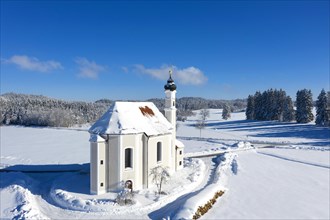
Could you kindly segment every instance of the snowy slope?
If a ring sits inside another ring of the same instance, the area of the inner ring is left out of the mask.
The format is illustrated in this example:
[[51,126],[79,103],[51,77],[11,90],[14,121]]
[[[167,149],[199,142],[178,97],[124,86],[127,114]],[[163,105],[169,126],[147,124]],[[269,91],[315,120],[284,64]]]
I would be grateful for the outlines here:
[[[329,219],[330,195],[329,187],[330,179],[330,173],[329,169],[290,161],[267,156],[253,152],[242,152],[238,158],[238,172],[229,178],[228,187],[229,189],[222,198],[210,212],[203,216],[203,219]],[[320,157],[313,154],[308,160],[316,160]],[[323,158],[326,158],[330,154],[323,152]]]
[[1,152],[0,161],[1,165],[28,164],[66,164],[89,163],[89,135],[87,131],[81,131],[64,129],[46,128],[39,128],[12,126],[6,126],[4,127],[0,127],[1,137]]
[[158,219],[177,216],[189,218],[196,208],[207,200],[215,190],[225,189],[225,193],[203,219],[245,219],[300,218],[329,219],[330,147],[330,129],[317,127],[312,124],[304,124],[269,122],[245,121],[245,113],[233,113],[231,119],[227,121],[221,119],[221,110],[210,110],[211,114],[207,121],[207,126],[202,132],[202,138],[194,125],[198,116],[192,117],[185,122],[181,122],[178,131],[179,138],[185,145],[185,152],[194,155],[231,149],[239,149],[239,141],[248,141],[257,146],[276,146],[279,148],[249,150],[226,154],[227,160],[219,160],[214,156],[190,161],[186,169],[173,178],[173,182],[164,188],[168,194],[158,198],[154,194],[154,189],[138,192],[136,205],[129,207],[119,207],[114,203],[115,193],[94,197],[88,194],[89,135],[87,129],[78,129],[30,128],[10,126],[0,128],[1,136],[1,149],[0,162],[2,167],[29,170],[72,170],[72,172],[58,173],[8,173],[0,172],[0,208],[1,218],[18,218],[95,219],[107,219],[111,218],[122,219],[140,218],[145,219]]

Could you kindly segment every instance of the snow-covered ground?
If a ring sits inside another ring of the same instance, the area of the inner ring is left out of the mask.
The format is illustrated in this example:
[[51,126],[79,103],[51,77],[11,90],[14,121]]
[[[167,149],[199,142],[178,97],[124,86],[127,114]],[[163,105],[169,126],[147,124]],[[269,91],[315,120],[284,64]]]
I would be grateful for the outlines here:
[[[185,122],[180,122],[178,137],[185,145],[186,156],[202,156],[223,152],[227,153],[218,156],[214,155],[198,159],[189,159],[185,160],[186,168],[173,176],[171,182],[164,187],[166,194],[158,198],[154,193],[155,189],[142,190],[135,195],[136,205],[122,207],[115,203],[116,193],[110,193],[100,196],[88,195],[89,179],[88,165],[89,161],[89,141],[88,127],[67,129],[57,128],[30,128],[11,126],[0,128],[1,142],[0,166],[12,170],[41,171],[55,171],[62,170],[67,172],[24,173],[20,172],[0,172],[0,218],[26,219],[36,219],[54,218],[59,219],[105,219],[114,218],[118,219],[141,218],[159,219],[168,217],[175,218],[191,218],[197,207],[203,205],[219,190],[225,190],[224,195],[218,199],[213,208],[201,218],[209,219],[329,219],[330,193],[329,189],[330,179],[330,128],[316,127],[313,123],[305,124],[270,122],[246,121],[244,112],[232,114],[232,119],[225,121],[221,119],[221,110],[210,110],[210,116],[207,120],[207,127],[200,132],[194,126],[198,115],[191,117]],[[277,148],[258,148],[268,146]]]
[[[228,181],[228,191],[224,194],[222,198],[203,218],[206,219],[329,219],[330,195],[329,187],[330,175],[329,169],[314,165],[309,162],[317,162],[329,167],[329,153],[322,152],[314,153],[303,150],[297,150],[287,153],[271,149],[246,152],[242,152],[237,159],[238,163],[237,173],[232,175]],[[282,156],[281,158],[260,154],[259,151]],[[293,158],[302,162],[293,162],[288,158]]]

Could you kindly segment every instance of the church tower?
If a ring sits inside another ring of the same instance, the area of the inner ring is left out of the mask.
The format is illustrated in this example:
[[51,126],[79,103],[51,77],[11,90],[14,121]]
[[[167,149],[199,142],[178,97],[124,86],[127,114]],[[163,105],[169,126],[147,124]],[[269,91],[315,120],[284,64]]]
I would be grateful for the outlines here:
[[165,116],[170,123],[172,124],[174,132],[173,133],[174,139],[176,136],[176,109],[175,104],[176,86],[173,79],[172,78],[172,70],[169,70],[169,79],[167,80],[167,84],[164,86],[165,90]]

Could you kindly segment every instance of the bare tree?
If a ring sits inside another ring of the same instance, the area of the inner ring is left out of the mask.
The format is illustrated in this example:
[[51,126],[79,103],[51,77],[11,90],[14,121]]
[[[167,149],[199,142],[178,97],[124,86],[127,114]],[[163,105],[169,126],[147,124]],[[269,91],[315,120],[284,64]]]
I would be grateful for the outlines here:
[[195,126],[196,128],[200,130],[200,139],[201,137],[201,133],[202,129],[206,128],[205,127],[205,121],[203,120],[198,120]]
[[207,118],[209,117],[210,113],[208,109],[202,109],[199,114],[199,119],[196,123],[195,127],[200,130],[200,139],[201,137],[201,133],[202,129],[206,128],[205,127],[205,123]]
[[200,112],[200,119],[204,121],[205,123],[206,119],[210,116],[210,113],[208,109],[202,109]]
[[162,185],[166,183],[167,183],[168,179],[169,181],[170,175],[168,169],[168,167],[156,166],[158,167],[155,167],[150,170],[150,174],[149,174],[152,178],[152,182],[157,185],[158,190],[158,194],[161,194],[162,192]]

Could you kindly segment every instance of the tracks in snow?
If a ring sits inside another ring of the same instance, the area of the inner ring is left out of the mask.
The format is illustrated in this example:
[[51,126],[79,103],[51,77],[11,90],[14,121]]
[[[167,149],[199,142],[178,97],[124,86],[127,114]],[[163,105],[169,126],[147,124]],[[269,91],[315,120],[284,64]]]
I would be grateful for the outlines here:
[[217,157],[207,157],[202,159],[205,164],[206,169],[205,172],[205,176],[208,176],[208,178],[205,178],[201,184],[193,191],[189,193],[183,195],[178,198],[174,201],[170,203],[169,203],[161,208],[152,212],[148,215],[151,219],[162,219],[173,218],[176,214],[181,208],[184,203],[189,199],[193,197],[199,193],[203,190],[214,181],[216,169],[219,164]]
[[280,156],[275,154],[260,152],[257,151],[258,154],[261,154],[267,156],[276,158],[289,161],[299,163],[306,165],[307,165],[323,168],[330,169],[330,166],[329,165],[325,165],[316,163],[309,162],[301,160],[298,160],[296,159],[283,156]]

